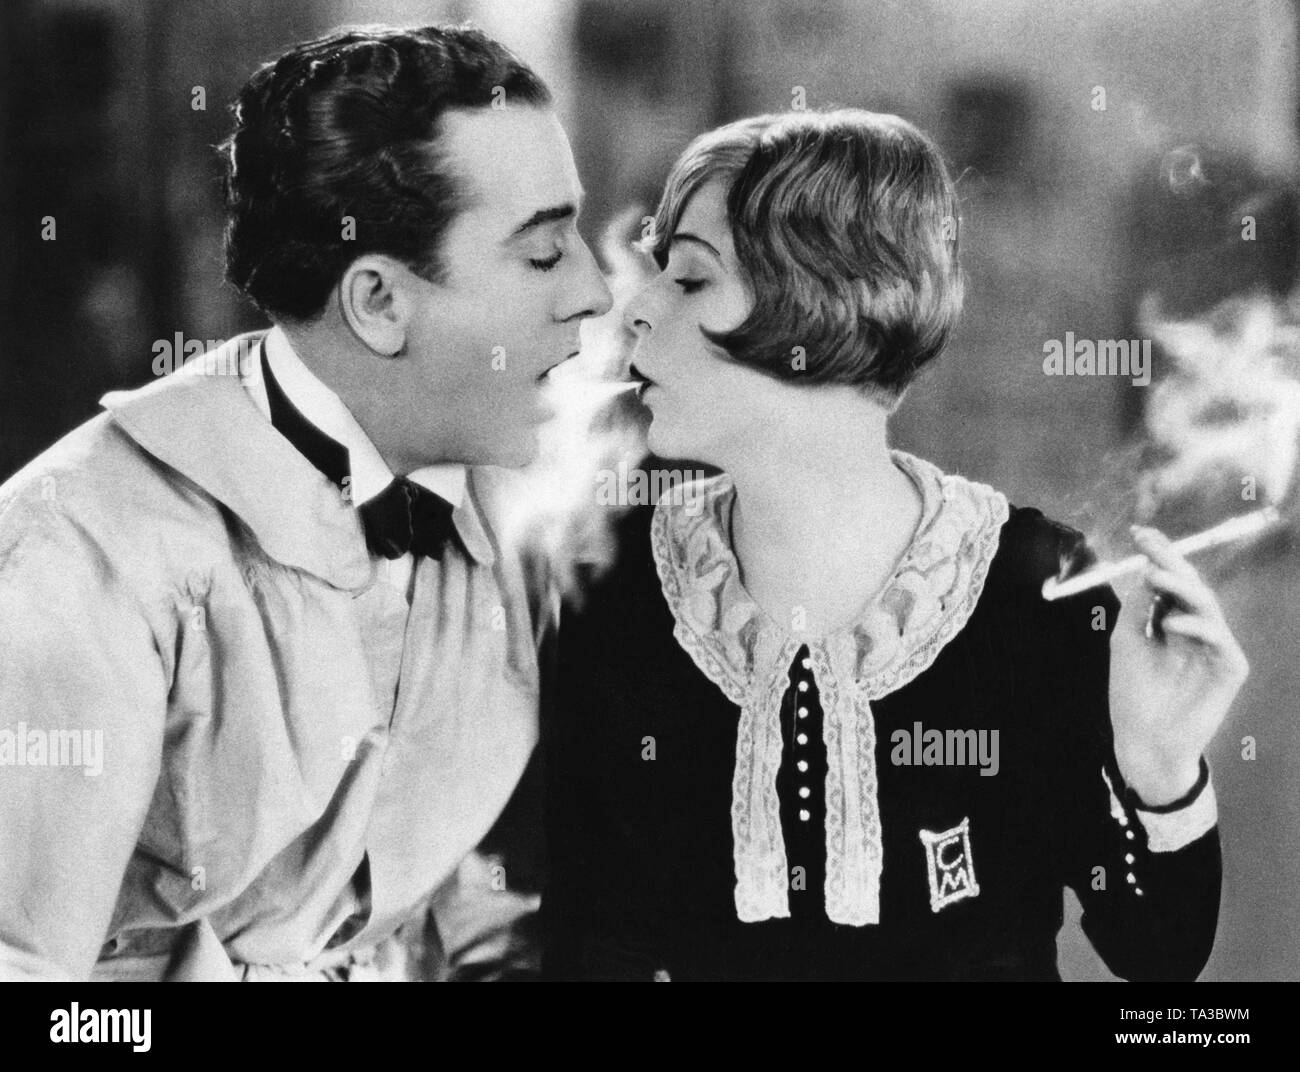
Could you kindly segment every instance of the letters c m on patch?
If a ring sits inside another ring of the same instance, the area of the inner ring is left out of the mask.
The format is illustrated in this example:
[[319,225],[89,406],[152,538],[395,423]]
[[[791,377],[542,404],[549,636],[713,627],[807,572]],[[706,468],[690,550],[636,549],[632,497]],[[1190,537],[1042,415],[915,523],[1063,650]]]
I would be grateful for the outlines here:
[[969,829],[969,816],[956,826],[939,834],[924,830],[918,833],[926,851],[931,909],[935,913],[961,899],[978,896],[979,892],[974,870]]

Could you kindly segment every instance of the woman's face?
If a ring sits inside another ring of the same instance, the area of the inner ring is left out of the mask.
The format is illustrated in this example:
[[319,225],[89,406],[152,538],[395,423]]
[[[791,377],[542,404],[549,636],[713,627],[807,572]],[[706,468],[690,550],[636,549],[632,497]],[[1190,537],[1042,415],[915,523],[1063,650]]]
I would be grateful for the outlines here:
[[724,467],[747,440],[752,448],[756,423],[768,419],[781,385],[766,375],[732,361],[703,335],[701,328],[723,332],[741,325],[751,309],[752,298],[737,262],[725,205],[726,191],[721,181],[704,184],[689,200],[670,239],[666,267],[628,303],[625,319],[638,338],[631,361],[635,373],[651,382],[641,396],[653,417],[648,436],[649,447],[661,457],[704,462]]

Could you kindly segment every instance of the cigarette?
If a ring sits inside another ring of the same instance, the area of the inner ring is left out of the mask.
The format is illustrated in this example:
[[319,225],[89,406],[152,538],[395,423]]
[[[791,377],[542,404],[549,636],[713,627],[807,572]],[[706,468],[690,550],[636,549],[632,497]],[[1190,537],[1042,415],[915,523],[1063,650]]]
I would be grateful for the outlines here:
[[[1259,510],[1232,518],[1203,531],[1172,542],[1171,548],[1183,556],[1256,536],[1280,521],[1281,516],[1277,506],[1268,506]],[[1141,571],[1149,565],[1149,559],[1144,554],[1135,554],[1118,561],[1097,566],[1064,581],[1051,577],[1043,584],[1042,595],[1048,601],[1064,598],[1114,581]]]

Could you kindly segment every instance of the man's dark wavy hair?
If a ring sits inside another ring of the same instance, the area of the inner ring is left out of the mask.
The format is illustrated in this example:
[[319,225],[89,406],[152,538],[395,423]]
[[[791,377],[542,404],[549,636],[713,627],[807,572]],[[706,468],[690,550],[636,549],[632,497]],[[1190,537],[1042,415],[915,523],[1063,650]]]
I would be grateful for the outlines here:
[[[368,252],[391,255],[428,280],[441,279],[440,242],[463,205],[463,191],[438,150],[442,116],[448,111],[515,104],[545,106],[552,100],[545,83],[507,48],[471,27],[429,27],[414,29],[366,28],[341,30],[296,46],[255,72],[233,102],[235,128],[221,148],[226,163],[226,277],[272,319],[305,320],[317,317],[349,263]],[[345,237],[345,216],[354,219],[354,237]]]

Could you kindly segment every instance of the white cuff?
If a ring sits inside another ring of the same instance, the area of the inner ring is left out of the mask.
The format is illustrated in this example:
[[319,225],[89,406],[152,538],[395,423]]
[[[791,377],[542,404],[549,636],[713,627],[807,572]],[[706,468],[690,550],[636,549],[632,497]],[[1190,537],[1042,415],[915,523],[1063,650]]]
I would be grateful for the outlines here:
[[1175,852],[1202,836],[1217,824],[1217,803],[1211,779],[1192,802],[1176,811],[1156,813],[1137,808],[1137,813],[1148,835],[1148,849],[1153,852]]

